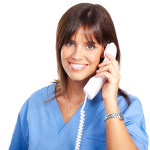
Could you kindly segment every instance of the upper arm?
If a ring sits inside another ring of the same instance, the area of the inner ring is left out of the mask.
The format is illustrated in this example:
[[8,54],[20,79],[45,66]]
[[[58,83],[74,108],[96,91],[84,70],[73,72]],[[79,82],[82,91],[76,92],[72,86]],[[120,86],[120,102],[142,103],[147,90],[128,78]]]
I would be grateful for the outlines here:
[[132,139],[136,145],[140,150],[148,150],[148,136],[146,132],[146,128],[144,115],[141,103],[139,99],[138,98],[134,98],[134,99],[124,113],[124,122],[127,129]]
[[19,113],[17,121],[13,134],[11,142],[9,149],[10,150],[27,150],[27,145],[25,141],[25,138],[22,131],[21,122],[20,115]]
[[9,150],[27,150],[28,148],[28,143],[29,145],[28,138],[29,140],[28,125],[27,119],[28,109],[28,101],[26,101],[21,109],[21,110],[18,116],[16,124],[12,137],[11,142],[9,148]]

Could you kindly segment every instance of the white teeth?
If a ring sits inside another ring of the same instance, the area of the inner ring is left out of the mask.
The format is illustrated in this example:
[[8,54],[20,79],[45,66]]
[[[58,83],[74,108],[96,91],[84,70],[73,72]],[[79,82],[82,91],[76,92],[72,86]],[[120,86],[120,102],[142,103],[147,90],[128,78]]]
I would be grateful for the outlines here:
[[83,67],[87,65],[81,65],[75,64],[71,64],[71,66],[78,68],[82,68]]

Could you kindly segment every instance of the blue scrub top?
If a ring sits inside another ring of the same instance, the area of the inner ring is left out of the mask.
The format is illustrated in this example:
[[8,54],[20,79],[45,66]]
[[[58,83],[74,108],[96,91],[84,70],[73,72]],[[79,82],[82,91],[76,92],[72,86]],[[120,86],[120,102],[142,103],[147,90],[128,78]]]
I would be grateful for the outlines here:
[[[78,128],[80,117],[80,111],[83,105],[83,103],[69,121],[65,124],[60,110],[56,98],[50,102],[44,103],[43,102],[51,98],[55,95],[54,91],[56,86],[56,82],[33,93],[24,104],[21,109],[19,114],[14,132],[12,138],[9,150],[74,150],[75,146]],[[80,150],[106,150],[106,125],[104,120],[105,112],[104,103],[101,94],[100,90],[99,92],[92,101],[88,99],[85,106],[85,120],[82,138]],[[148,150],[148,136],[146,132],[145,125],[145,121],[143,112],[140,100],[136,97],[128,94],[132,103],[128,106],[126,101],[122,95],[118,94],[117,96],[117,100],[120,110],[124,115],[124,122],[127,129],[130,135],[137,147],[141,150]]]

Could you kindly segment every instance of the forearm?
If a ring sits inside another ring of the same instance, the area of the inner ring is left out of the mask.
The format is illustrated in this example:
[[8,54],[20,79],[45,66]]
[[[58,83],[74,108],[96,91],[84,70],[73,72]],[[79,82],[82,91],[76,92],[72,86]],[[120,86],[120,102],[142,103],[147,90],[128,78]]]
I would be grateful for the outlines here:
[[[124,120],[121,120],[117,118],[111,118],[107,120],[106,121],[106,140],[107,150],[137,150],[137,148],[129,134],[127,130],[123,121]],[[105,103],[105,112],[106,114],[110,114],[115,112],[119,112],[120,111],[118,105],[114,103]]]

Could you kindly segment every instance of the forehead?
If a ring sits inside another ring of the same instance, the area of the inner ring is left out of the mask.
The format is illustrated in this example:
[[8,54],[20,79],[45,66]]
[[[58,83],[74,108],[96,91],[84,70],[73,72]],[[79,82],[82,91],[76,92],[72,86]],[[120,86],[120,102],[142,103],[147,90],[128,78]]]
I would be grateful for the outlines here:
[[85,29],[82,25],[71,37],[72,40],[81,40],[93,42],[97,42],[93,34],[91,29],[87,27]]

